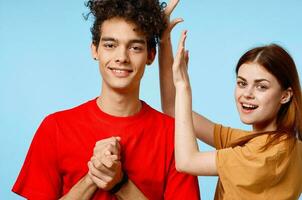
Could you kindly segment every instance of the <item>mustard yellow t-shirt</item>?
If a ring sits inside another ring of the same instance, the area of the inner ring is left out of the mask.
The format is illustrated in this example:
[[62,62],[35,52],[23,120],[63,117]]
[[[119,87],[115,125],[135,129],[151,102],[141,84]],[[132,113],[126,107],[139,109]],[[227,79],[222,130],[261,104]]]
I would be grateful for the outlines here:
[[258,150],[266,143],[267,135],[263,135],[253,138],[243,146],[230,147],[232,142],[245,135],[251,134],[251,132],[224,127],[221,125],[215,125],[214,132],[214,140],[217,151],[216,164],[219,177],[216,190],[215,199],[218,200],[246,200],[261,200],[265,199],[274,200],[293,200],[298,199],[302,191],[302,143],[297,139],[292,143],[293,147],[291,151],[286,142],[281,142],[262,152]]

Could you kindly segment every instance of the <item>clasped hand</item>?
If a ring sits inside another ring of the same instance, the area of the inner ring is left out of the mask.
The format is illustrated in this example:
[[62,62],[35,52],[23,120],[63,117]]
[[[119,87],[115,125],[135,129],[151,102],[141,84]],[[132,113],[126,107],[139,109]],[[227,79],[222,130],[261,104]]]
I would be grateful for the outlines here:
[[104,139],[97,142],[94,148],[93,155],[88,163],[88,170],[89,168],[88,174],[91,179],[97,186],[99,188],[107,191],[111,189],[118,183],[121,181],[123,174],[121,162],[120,157],[120,137],[109,137],[111,138]]

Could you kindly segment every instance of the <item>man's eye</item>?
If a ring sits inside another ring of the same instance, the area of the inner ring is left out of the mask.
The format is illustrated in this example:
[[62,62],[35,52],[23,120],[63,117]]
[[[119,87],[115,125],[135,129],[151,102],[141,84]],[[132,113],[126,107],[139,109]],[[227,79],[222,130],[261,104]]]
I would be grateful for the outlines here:
[[134,46],[130,47],[130,50],[137,52],[139,52],[143,50],[143,47],[139,46]]
[[106,48],[114,48],[114,44],[109,43],[105,43],[104,46]]

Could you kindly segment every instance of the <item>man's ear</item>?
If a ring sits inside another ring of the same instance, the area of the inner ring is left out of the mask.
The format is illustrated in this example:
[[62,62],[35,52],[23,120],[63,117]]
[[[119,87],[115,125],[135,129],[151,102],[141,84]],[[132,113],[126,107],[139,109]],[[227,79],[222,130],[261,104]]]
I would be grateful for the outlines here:
[[153,62],[155,58],[156,54],[156,48],[152,48],[152,49],[148,51],[147,65],[151,65]]
[[91,53],[94,60],[98,60],[98,55],[97,46],[93,43],[91,43]]
[[291,99],[293,95],[293,92],[291,87],[287,88],[287,89],[283,91],[283,94],[281,98],[281,104],[285,104],[289,102]]

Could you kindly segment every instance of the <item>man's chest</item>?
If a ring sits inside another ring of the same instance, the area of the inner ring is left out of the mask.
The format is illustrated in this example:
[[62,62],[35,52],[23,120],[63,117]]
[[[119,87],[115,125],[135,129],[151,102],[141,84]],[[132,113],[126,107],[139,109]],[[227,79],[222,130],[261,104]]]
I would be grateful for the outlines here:
[[63,180],[64,190],[68,190],[82,177],[88,172],[87,162],[90,160],[93,154],[93,149],[97,141],[108,138],[108,137],[117,136],[121,137],[120,146],[121,144],[121,156],[123,168],[126,172],[131,180],[142,190],[146,190],[159,198],[163,194],[165,181],[173,151],[171,148],[173,141],[168,140],[164,132],[150,127],[146,128],[115,128],[103,126],[104,127],[97,128],[75,129],[73,135],[60,138],[60,142],[58,150],[60,158],[59,168],[63,174]]

